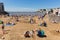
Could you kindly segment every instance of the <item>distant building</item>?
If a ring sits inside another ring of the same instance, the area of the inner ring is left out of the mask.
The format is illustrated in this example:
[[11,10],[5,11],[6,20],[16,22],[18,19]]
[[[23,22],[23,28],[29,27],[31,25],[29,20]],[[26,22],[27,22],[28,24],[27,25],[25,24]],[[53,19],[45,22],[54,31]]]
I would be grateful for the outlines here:
[[0,15],[7,15],[5,14],[9,15],[4,9],[4,4],[2,3],[0,3]]
[[4,12],[4,4],[2,3],[0,3],[0,12]]

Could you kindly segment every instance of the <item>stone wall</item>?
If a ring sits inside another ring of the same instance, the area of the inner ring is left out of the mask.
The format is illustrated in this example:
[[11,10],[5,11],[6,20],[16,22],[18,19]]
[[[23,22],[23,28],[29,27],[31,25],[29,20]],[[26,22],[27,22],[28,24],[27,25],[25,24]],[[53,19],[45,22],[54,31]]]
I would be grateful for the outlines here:
[[57,20],[55,21],[60,22],[60,16],[59,16],[52,14],[47,15],[49,16],[49,19],[50,21],[54,21]]

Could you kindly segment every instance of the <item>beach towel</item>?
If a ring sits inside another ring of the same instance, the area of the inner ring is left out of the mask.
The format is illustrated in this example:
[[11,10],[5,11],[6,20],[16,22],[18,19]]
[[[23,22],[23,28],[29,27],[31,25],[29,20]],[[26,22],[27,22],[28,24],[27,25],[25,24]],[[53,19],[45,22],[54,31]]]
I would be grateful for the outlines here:
[[5,24],[5,26],[15,26],[12,24]]

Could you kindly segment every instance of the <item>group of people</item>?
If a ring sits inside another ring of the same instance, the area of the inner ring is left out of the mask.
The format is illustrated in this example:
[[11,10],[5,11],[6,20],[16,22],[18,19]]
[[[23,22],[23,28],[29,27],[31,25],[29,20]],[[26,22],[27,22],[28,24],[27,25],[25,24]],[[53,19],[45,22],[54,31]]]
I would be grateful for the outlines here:
[[[40,37],[46,37],[44,30],[40,29],[37,30],[27,31],[26,31],[24,35],[24,37],[29,37],[27,38],[34,37],[36,35]],[[4,36],[5,33],[5,25],[4,21],[2,21],[2,28],[1,26],[2,30]],[[12,20],[11,18],[12,21],[14,17],[16,19],[13,21],[18,22],[19,22],[19,20],[18,16],[12,16]],[[12,24],[10,21],[6,23],[6,25],[15,25],[17,23],[12,22]],[[32,18],[31,17],[29,23],[33,24],[34,22],[35,24],[35,20]],[[47,24],[45,22],[40,25],[42,25],[46,26]],[[42,18],[43,20],[44,15]]]
[[[11,20],[10,17],[6,23],[4,21],[0,20],[0,25],[3,25],[1,27],[3,36],[5,33],[5,26],[9,25],[7,26],[11,25],[15,25],[16,23],[14,21],[18,21],[18,17],[14,17],[17,19],[15,20],[12,22],[10,21],[14,19],[12,18]],[[2,15],[1,17],[3,17]],[[7,20],[7,19],[6,18],[6,20]]]
[[43,31],[40,27],[38,30],[27,31],[24,33],[24,37],[28,38],[33,37],[35,37],[36,34],[38,37],[47,37],[45,34],[44,29]]
[[[24,37],[28,38],[33,37],[36,35],[39,37],[47,37],[45,34],[44,29],[43,31],[40,27],[38,30],[27,31],[24,33]],[[44,21],[43,23],[39,24],[39,26],[43,26],[47,27],[47,23]],[[31,24],[34,23],[34,19],[32,18],[30,18],[30,22]],[[38,19],[42,18],[43,21],[43,17],[44,18],[46,14],[45,15],[41,17],[40,15],[38,18]]]

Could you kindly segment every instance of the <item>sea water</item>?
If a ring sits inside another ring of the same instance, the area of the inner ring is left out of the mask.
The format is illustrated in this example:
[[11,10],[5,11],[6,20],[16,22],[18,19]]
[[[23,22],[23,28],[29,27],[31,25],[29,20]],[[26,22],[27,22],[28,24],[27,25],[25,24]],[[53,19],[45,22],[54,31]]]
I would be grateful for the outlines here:
[[42,16],[46,13],[34,12],[9,12],[9,15],[34,15],[32,16],[36,15],[41,15]]

